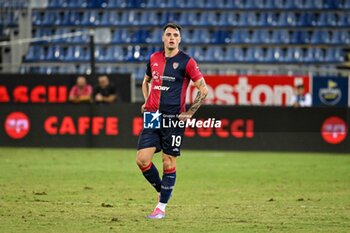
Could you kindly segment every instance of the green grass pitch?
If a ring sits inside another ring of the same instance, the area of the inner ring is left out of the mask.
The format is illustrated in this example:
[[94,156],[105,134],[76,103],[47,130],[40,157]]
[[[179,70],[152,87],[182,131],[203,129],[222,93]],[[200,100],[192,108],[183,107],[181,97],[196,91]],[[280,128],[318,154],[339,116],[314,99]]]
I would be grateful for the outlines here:
[[[177,183],[167,209],[167,218],[162,220],[151,220],[144,218],[156,205],[156,193],[142,176],[135,163],[135,150],[115,149],[33,149],[0,148],[0,232],[169,232],[350,232],[350,156],[338,154],[236,152],[184,151],[177,164]],[[155,164],[161,169],[161,156],[156,155]]]

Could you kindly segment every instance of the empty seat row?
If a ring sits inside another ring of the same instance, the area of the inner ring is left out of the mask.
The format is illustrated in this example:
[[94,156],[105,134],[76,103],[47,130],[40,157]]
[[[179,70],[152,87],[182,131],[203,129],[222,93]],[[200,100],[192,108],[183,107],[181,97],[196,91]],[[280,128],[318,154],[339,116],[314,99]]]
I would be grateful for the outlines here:
[[[350,44],[350,29],[338,29],[334,30],[330,29],[298,30],[276,29],[272,30],[266,29],[246,29],[224,30],[199,29],[184,29],[182,32],[182,41],[187,44],[197,44],[201,43],[222,44],[236,43],[243,44],[331,44]],[[161,43],[162,31],[161,29],[125,29],[116,29],[110,34],[105,36],[111,38],[106,38],[107,43]],[[55,35],[56,36],[65,35],[76,32],[76,29],[60,28],[56,29],[46,28],[37,28],[33,35],[36,38]],[[55,42],[80,43],[89,43],[90,37],[87,29],[81,30],[82,35],[76,36],[58,38],[51,41]]]
[[29,1],[27,0],[1,0],[0,3],[0,9],[22,9],[28,7],[29,3]]
[[52,26],[56,25],[67,26],[111,26],[115,25],[126,26],[141,25],[156,26],[163,25],[168,22],[176,22],[184,26],[192,25],[199,26],[271,26],[287,27],[302,26],[350,26],[350,11],[338,12],[329,12],[325,11],[317,12],[294,12],[290,11],[274,12],[226,12],[204,11],[173,12],[159,11],[143,11],[137,10],[121,11],[87,10],[85,11],[37,11],[33,12],[32,20],[34,25],[39,26]]
[[[18,12],[14,11],[8,11],[4,12],[1,12],[0,14],[0,24],[8,26],[14,26],[18,24],[19,15]],[[1,11],[1,8],[0,10]]]
[[344,57],[342,49],[333,47],[327,48],[309,48],[311,47],[303,48],[295,47],[283,48],[278,47],[268,48],[257,47],[241,48],[233,48],[211,47],[207,48],[203,47],[191,47],[187,52],[193,55],[198,61],[207,62],[235,62],[278,63],[303,63],[307,62],[311,63],[326,62],[340,62],[344,61]]
[[[76,65],[74,64],[68,65],[49,65],[33,66],[29,66],[25,65],[20,67],[20,73],[32,73],[53,74],[57,73],[64,74],[91,74],[91,69],[90,64],[82,64]],[[132,66],[121,66],[117,67],[113,65],[108,65],[106,66],[97,66],[95,72],[99,74],[123,73],[134,73],[135,77],[137,78],[142,76],[143,77],[145,73],[145,66],[138,67]]]
[[[56,61],[71,61],[84,62],[89,61],[91,56],[90,49],[86,46],[81,46],[77,45],[73,46],[56,45],[52,46],[31,45],[24,59],[26,62],[45,61],[51,62]],[[148,60],[151,54],[155,51],[160,50],[160,47],[152,47],[130,46],[96,46],[94,53],[94,57],[97,62],[115,62],[140,61],[144,61]]]
[[[285,48],[275,47],[268,48],[264,47],[255,47],[241,48],[214,46],[207,47],[203,46],[192,46],[184,50],[190,55],[200,62],[285,62],[295,63],[302,62],[340,62],[344,61],[344,57],[342,49],[333,47],[325,48],[319,47],[315,48],[309,47],[302,48],[298,47],[289,47]],[[25,57],[25,61],[89,61],[90,57],[90,52],[88,48],[84,46],[45,46],[35,45],[30,47],[29,51]],[[99,62],[122,62],[147,61],[153,52],[160,50],[160,47],[134,46],[96,46],[94,53],[95,60]]]
[[233,1],[227,0],[218,0],[214,1],[210,0],[198,0],[194,1],[190,0],[179,0],[175,1],[171,0],[77,0],[73,1],[67,0],[49,0],[48,6],[51,8],[80,8],[84,7],[93,8],[168,8],[213,9],[292,9],[339,9],[350,8],[350,0],[285,0],[278,1],[272,0],[237,0]]

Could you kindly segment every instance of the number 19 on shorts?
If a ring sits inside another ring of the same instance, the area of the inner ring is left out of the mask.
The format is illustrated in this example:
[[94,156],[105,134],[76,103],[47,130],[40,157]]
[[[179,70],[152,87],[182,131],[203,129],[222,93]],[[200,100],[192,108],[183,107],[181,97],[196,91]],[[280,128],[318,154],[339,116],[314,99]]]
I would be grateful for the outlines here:
[[174,146],[179,147],[181,144],[181,138],[182,140],[181,136],[171,135],[172,139],[172,146]]

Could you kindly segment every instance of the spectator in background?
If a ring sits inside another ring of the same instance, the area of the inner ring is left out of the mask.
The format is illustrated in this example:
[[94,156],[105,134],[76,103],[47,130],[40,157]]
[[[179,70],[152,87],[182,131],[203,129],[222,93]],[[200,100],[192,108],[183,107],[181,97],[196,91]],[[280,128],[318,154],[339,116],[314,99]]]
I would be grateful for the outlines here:
[[297,85],[295,90],[295,94],[296,95],[292,96],[291,102],[292,106],[297,107],[310,107],[312,104],[312,98],[310,94],[305,92],[305,88],[304,85]]
[[74,103],[87,103],[92,101],[92,89],[91,85],[87,84],[86,78],[83,76],[79,76],[76,81],[76,85],[74,85],[70,91],[69,96],[69,100]]
[[117,99],[117,94],[114,85],[110,84],[108,77],[105,75],[98,77],[98,85],[94,90],[94,101],[97,103],[112,103],[116,101]]

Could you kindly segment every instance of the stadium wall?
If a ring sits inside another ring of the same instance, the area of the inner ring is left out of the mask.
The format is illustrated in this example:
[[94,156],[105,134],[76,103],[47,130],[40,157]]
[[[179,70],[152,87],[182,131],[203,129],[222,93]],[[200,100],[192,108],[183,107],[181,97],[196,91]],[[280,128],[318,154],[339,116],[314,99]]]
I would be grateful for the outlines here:
[[[340,152],[350,153],[350,138],[347,133],[350,120],[350,108],[321,107],[315,108],[258,107],[208,106],[203,106],[196,114],[196,118],[204,120],[211,118],[222,121],[222,127],[217,129],[207,128],[187,128],[183,145],[183,149],[224,150],[297,151]],[[111,105],[73,104],[0,104],[0,146],[25,147],[65,147],[136,148],[138,136],[143,126],[143,119],[140,113],[140,104],[120,103]]]

